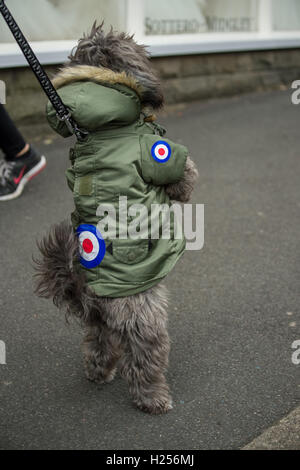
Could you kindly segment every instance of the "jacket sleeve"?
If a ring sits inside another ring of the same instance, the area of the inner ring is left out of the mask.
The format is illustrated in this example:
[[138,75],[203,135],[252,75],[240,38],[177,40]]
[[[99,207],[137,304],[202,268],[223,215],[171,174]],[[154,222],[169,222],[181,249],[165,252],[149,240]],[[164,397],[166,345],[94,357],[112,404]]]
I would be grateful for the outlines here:
[[168,139],[155,135],[146,134],[141,136],[140,135],[141,158],[142,177],[146,183],[148,183],[159,186],[178,182],[183,178],[185,165],[188,153],[187,148]]

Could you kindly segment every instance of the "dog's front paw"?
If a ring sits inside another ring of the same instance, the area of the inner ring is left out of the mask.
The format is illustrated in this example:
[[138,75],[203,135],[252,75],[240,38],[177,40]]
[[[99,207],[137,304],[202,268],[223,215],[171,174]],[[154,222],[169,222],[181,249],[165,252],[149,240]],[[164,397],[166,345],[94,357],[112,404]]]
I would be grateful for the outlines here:
[[112,382],[116,374],[117,369],[116,367],[112,369],[112,370],[105,374],[103,374],[103,371],[98,367],[90,364],[86,364],[85,371],[86,378],[90,381],[94,382],[98,384],[104,384]]
[[173,409],[171,396],[167,398],[146,398],[135,401],[136,406],[142,411],[146,413],[148,413],[154,415],[164,414]]

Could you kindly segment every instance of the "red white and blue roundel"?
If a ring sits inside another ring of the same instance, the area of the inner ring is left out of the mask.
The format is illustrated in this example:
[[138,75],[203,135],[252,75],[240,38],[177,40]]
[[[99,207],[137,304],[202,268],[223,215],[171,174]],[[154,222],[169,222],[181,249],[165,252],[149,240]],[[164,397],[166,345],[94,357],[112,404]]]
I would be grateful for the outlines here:
[[93,268],[99,265],[103,259],[105,255],[106,248],[104,239],[99,231],[95,226],[88,224],[81,224],[77,229],[77,234],[79,239],[80,251],[80,263],[85,267],[89,269]]
[[170,159],[172,151],[170,145],[165,141],[162,140],[157,142],[153,145],[151,150],[152,156],[156,161],[160,163],[164,163],[168,161]]

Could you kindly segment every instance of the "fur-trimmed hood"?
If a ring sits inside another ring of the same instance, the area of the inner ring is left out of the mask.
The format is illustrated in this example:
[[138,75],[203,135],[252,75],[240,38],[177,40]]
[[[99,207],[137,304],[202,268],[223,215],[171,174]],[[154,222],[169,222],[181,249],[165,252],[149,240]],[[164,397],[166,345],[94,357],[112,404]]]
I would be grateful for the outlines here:
[[[126,87],[134,92],[135,101],[139,103],[138,108],[139,108],[138,112],[143,112],[145,121],[153,122],[156,118],[155,114],[153,112],[153,107],[145,98],[148,92],[137,80],[137,79],[125,72],[115,72],[109,69],[86,65],[68,66],[67,65],[60,69],[60,70],[53,79],[53,83],[56,89],[59,90],[65,87],[82,83],[94,83],[109,88],[113,88],[124,93],[124,87]],[[67,106],[71,106],[66,101],[66,97],[63,100]],[[88,102],[89,98],[87,95],[86,99]],[[72,112],[77,112],[74,108]],[[94,117],[91,115],[90,121]],[[61,91],[64,95],[64,90]],[[122,104],[120,99],[120,106]]]
[[[119,128],[130,125],[139,119],[142,109],[142,104],[141,97],[142,91],[140,86],[135,81],[124,73],[115,73],[108,70],[101,70],[100,68],[87,66],[79,66],[75,67],[68,67],[61,71],[55,78],[54,83],[63,102],[70,111],[73,118],[80,128],[90,131],[96,131],[101,129],[114,128]],[[64,136],[69,135],[66,124],[58,119],[55,111],[50,103],[48,103],[47,110],[47,115],[50,125],[59,133]]]
[[141,100],[145,91],[142,86],[134,77],[130,76],[124,72],[115,72],[109,69],[85,65],[78,65],[76,66],[66,66],[61,69],[58,74],[54,77],[53,82],[54,86],[58,89],[73,82],[86,81],[90,81],[104,85],[107,84],[112,85],[119,84],[124,85],[133,90],[137,93]]

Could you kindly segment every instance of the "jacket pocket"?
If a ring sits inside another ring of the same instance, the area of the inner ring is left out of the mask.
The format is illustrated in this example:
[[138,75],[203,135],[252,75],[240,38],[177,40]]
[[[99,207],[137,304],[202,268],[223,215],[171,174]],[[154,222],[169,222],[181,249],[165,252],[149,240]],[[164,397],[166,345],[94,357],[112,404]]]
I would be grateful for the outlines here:
[[144,260],[147,256],[150,248],[150,244],[148,239],[135,240],[129,239],[124,240],[118,239],[112,240],[111,249],[112,254],[115,259],[121,263],[127,264],[129,265],[136,264]]

